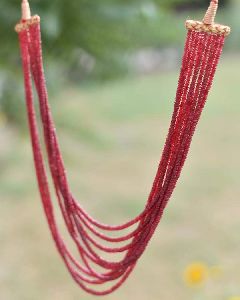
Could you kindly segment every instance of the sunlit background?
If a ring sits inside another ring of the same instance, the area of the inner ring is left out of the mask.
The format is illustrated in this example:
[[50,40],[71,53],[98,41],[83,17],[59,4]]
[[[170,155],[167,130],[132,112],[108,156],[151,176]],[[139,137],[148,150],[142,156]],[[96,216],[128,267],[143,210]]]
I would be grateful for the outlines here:
[[[201,19],[208,5],[208,1],[196,0],[31,0],[32,12],[41,15],[45,64],[51,104],[72,188],[83,206],[94,216],[103,222],[116,224],[132,218],[141,211],[149,193],[166,135],[170,120],[186,33],[184,23],[186,18]],[[240,87],[239,83],[240,57],[240,0],[220,1],[218,21],[231,26],[233,32],[226,42],[225,48],[208,102],[192,144],[191,150],[180,181],[154,237],[134,272],[124,286],[108,299],[171,300],[240,300],[240,183],[239,179],[240,159],[240,122]],[[69,276],[56,250],[48,229],[41,205],[36,183],[26,122],[23,88],[17,36],[13,29],[20,16],[20,0],[0,0],[0,212],[0,300],[59,300],[94,299],[81,291]]]

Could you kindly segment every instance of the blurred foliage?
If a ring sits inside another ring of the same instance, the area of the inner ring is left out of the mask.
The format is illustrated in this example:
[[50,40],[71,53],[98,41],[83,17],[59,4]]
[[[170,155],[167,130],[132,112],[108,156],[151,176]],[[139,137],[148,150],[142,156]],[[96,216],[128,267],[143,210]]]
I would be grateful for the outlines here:
[[[61,84],[67,79],[76,81],[88,79],[109,79],[120,75],[126,72],[126,56],[130,53],[145,48],[160,48],[172,46],[179,47],[183,42],[184,27],[179,21],[178,14],[182,9],[189,8],[194,4],[196,8],[207,5],[208,1],[197,0],[193,1],[187,0],[79,0],[72,1],[65,0],[31,0],[32,14],[38,13],[41,17],[44,48],[44,53],[47,58],[48,69],[47,76],[54,79],[53,84],[57,81]],[[14,120],[20,122],[22,117],[18,117],[21,113],[23,93],[22,88],[18,87],[21,69],[20,64],[17,38],[13,28],[20,15],[20,0],[1,0],[0,5],[0,36],[1,40],[0,57],[0,109],[4,111],[10,121]],[[51,85],[51,80],[47,82]]]

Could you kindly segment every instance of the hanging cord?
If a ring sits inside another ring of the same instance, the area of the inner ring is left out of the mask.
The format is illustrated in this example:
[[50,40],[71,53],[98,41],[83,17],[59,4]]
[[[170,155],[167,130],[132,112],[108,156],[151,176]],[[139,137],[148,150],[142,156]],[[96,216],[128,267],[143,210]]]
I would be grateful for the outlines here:
[[218,4],[218,0],[212,0],[203,20],[203,23],[207,25],[213,25],[215,20],[216,12],[217,14]]
[[28,0],[22,0],[22,20],[30,20],[31,18],[31,13],[30,6]]

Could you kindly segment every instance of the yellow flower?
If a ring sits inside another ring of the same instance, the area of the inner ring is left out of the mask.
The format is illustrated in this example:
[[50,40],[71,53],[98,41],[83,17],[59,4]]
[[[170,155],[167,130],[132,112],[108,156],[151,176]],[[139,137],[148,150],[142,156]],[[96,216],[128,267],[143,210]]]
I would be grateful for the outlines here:
[[240,296],[235,296],[230,298],[228,299],[230,300],[240,300]]
[[[186,284],[193,287],[196,286],[198,286],[204,283],[208,279],[209,275],[208,267],[205,264],[196,262],[186,267],[185,271],[184,272],[184,279]],[[233,300],[235,300],[234,298]]]

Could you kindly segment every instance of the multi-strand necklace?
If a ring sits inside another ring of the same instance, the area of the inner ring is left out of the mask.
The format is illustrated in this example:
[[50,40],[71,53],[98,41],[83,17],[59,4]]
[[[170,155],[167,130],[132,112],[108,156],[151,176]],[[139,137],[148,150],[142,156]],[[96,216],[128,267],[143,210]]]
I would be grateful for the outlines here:
[[[230,28],[226,26],[215,24],[214,19],[219,1],[213,0],[202,22],[188,20],[186,24],[188,31],[171,123],[161,158],[149,197],[141,214],[125,224],[114,226],[103,224],[94,219],[84,210],[71,192],[50,108],[43,66],[40,21],[38,16],[31,17],[28,1],[23,1],[22,5],[23,11],[22,21],[15,27],[19,35],[23,68],[26,97],[26,104],[36,172],[41,198],[51,233],[59,253],[73,278],[85,292],[96,295],[105,295],[111,293],[121,286],[128,277],[146,248],[158,225],[179,178],[191,144],[192,138],[199,120],[212,84],[216,69],[223,47],[225,38],[230,32]],[[52,181],[54,185],[56,197],[69,234],[74,242],[79,254],[78,260],[72,255],[58,227],[52,201],[45,164],[49,167]],[[47,154],[47,161],[44,160],[43,152],[40,142],[40,134],[38,128],[33,96],[33,83],[35,87],[39,102],[41,122]],[[111,255],[122,253],[123,257],[117,262],[115,258],[103,259],[102,252]]]

